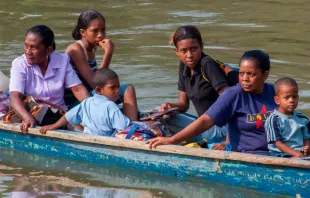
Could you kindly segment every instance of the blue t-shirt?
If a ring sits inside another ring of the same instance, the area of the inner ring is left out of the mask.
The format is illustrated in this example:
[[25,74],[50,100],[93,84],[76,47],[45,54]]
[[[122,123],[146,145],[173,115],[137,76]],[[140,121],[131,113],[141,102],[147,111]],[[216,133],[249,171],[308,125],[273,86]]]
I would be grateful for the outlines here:
[[275,93],[273,85],[265,83],[262,94],[254,94],[245,92],[239,84],[236,85],[225,90],[218,99],[209,109],[206,113],[218,126],[222,126],[228,123],[228,130],[231,149],[233,151],[265,155],[269,155],[267,144],[267,139],[264,126],[264,122],[277,106],[274,100]]
[[105,136],[111,136],[114,130],[123,130],[129,126],[130,120],[125,116],[114,102],[102,95],[95,94],[94,96],[86,99],[81,103],[66,113],[65,116],[68,122],[72,125],[76,125],[81,123],[84,127],[84,132],[89,134]]
[[276,110],[275,110],[271,116],[267,120],[265,123],[265,127],[267,136],[268,146],[271,155],[276,156],[285,156],[291,154],[284,153],[279,150],[275,144],[276,141],[281,141],[288,146],[295,150],[301,151],[303,144],[304,139],[309,139],[310,137],[308,129],[309,119],[300,113],[295,111],[293,115],[287,115],[283,114]]

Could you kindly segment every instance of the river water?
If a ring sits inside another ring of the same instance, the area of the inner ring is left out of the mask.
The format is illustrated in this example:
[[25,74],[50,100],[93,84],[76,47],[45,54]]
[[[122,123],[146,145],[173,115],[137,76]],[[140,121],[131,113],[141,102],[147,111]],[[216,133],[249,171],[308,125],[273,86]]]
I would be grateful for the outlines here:
[[[290,76],[298,80],[300,96],[299,110],[310,117],[310,96],[309,83],[310,69],[309,53],[310,47],[310,24],[309,20],[310,2],[306,0],[295,1],[291,0],[250,0],[246,1],[242,0],[231,1],[227,0],[216,1],[202,0],[187,1],[183,0],[170,1],[154,0],[122,0],[106,1],[94,0],[90,1],[74,0],[51,0],[47,1],[35,0],[0,0],[0,68],[8,75],[12,60],[23,53],[23,43],[26,30],[33,25],[44,24],[52,28],[56,36],[57,50],[62,51],[72,42],[71,32],[77,20],[78,15],[85,9],[97,9],[105,16],[107,25],[107,37],[113,40],[116,46],[111,66],[119,75],[122,82],[132,83],[136,87],[139,107],[144,110],[159,105],[165,101],[177,101],[178,60],[173,49],[168,43],[170,35],[181,25],[190,24],[196,25],[201,31],[205,45],[205,52],[214,58],[230,64],[237,65],[240,57],[244,51],[252,49],[262,49],[268,53],[272,60],[272,67],[269,81],[273,82],[278,78],[284,76]],[[19,164],[4,164],[1,169],[0,181],[4,183],[1,187],[6,194],[13,191],[13,180],[33,182],[29,174],[40,175],[40,169],[19,167]],[[147,187],[151,193],[153,197],[174,197],[183,195],[175,193],[173,188],[163,191],[161,187],[155,188]],[[48,176],[42,172],[41,177],[45,178],[47,182],[53,183],[54,176],[58,180],[64,178],[76,181],[64,172],[49,172]],[[207,187],[201,192],[211,196],[212,192],[217,197],[226,197],[225,191],[221,193],[223,186],[209,188]],[[225,187],[229,192],[241,197],[254,196],[243,190],[233,189]],[[123,189],[122,185],[118,186],[117,182],[107,185],[103,181],[98,184],[102,188]],[[130,190],[126,191],[139,193],[139,187],[131,186]],[[83,178],[85,186],[95,187],[87,179]],[[100,62],[102,54],[99,49],[96,57]],[[75,173],[74,178],[84,177]],[[72,189],[65,191],[79,194]],[[68,188],[63,184],[59,183],[61,188]],[[194,196],[197,191],[193,190],[190,195]],[[15,170],[20,170],[17,176]],[[194,113],[193,107],[189,112]]]

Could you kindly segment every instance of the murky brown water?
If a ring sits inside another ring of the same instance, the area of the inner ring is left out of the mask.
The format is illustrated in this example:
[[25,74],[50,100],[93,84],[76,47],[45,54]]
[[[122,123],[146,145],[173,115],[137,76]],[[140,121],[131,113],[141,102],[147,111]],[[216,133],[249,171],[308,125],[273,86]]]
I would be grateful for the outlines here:
[[[107,21],[108,37],[115,42],[116,48],[111,67],[120,75],[121,81],[134,84],[137,92],[139,107],[145,109],[159,105],[163,102],[177,100],[177,76],[178,60],[174,52],[173,47],[168,45],[169,37],[179,25],[190,24],[196,25],[201,30],[205,44],[205,52],[215,58],[227,63],[236,64],[244,51],[255,48],[265,50],[272,57],[272,69],[269,81],[273,82],[281,76],[291,76],[298,80],[300,87],[300,101],[299,110],[310,117],[310,97],[309,80],[310,72],[309,68],[310,32],[310,2],[306,0],[295,1],[291,0],[231,1],[226,0],[218,1],[202,0],[188,1],[180,0],[172,1],[152,0],[138,0],[126,1],[122,0],[106,1],[95,0],[91,1],[77,0],[73,1],[53,0],[46,1],[36,0],[0,0],[0,68],[8,74],[12,60],[23,53],[23,45],[24,35],[27,29],[35,24],[45,24],[51,27],[55,32],[57,41],[57,49],[63,51],[73,40],[70,35],[80,12],[86,9],[95,8],[105,16]],[[101,60],[99,52],[97,58]],[[190,112],[194,112],[192,108]]]

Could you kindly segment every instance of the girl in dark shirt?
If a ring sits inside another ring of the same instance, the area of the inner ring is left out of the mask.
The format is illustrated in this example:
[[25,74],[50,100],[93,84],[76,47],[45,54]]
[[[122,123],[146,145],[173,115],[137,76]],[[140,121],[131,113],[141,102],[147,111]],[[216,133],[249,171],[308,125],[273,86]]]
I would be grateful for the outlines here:
[[[182,26],[176,30],[176,31],[173,35],[172,41],[175,46],[175,52],[180,59],[178,88],[179,92],[179,98],[178,102],[174,103],[167,102],[161,105],[160,110],[163,111],[169,108],[177,107],[182,112],[186,112],[189,107],[190,101],[192,101],[198,115],[201,116],[217,99],[220,94],[229,86],[225,75],[216,61],[215,61],[209,56],[203,53],[203,44],[200,32],[195,26]],[[215,126],[212,133],[205,133],[206,136],[202,135],[210,142],[217,142],[225,139],[226,131],[223,129]],[[204,74],[205,76],[207,79],[204,78]]]

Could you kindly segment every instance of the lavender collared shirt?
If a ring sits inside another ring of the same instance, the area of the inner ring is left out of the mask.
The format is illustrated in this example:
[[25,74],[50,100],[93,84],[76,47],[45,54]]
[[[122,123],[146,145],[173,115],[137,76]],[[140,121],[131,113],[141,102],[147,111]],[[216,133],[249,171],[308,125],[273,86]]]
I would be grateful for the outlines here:
[[35,97],[51,102],[60,106],[67,109],[64,100],[64,89],[73,87],[82,83],[70,64],[70,59],[68,55],[64,54],[55,51],[50,54],[50,60],[48,65],[47,70],[44,77],[38,65],[28,65],[25,54],[13,60],[12,65],[11,71],[10,86],[10,92],[15,91],[19,92],[25,95],[29,95]]

